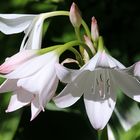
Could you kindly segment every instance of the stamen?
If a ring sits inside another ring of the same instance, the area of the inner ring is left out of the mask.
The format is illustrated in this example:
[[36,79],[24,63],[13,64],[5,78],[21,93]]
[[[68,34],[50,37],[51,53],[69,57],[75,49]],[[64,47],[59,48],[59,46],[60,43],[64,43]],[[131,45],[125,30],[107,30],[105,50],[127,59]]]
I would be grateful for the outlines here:
[[100,74],[100,79],[102,83],[103,81],[102,74]]
[[103,100],[105,98],[104,87],[104,82],[102,76],[102,74],[100,74],[99,86],[98,84],[99,88],[99,95]]
[[110,83],[110,79],[107,79],[106,84],[107,82],[107,92],[109,96],[110,94],[110,86],[111,88]]
[[99,86],[99,82],[97,78],[96,80],[97,86]]

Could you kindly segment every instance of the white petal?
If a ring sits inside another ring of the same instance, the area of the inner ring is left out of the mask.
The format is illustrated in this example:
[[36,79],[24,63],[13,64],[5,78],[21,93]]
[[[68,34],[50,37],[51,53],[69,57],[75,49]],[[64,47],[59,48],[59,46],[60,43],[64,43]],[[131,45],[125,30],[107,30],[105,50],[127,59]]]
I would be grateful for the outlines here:
[[39,100],[38,96],[35,96],[34,100],[31,102],[31,117],[30,121],[32,121],[32,120],[36,118],[34,117],[38,117],[37,116],[41,111],[42,110],[39,104]]
[[126,95],[135,100],[139,102],[140,102],[140,82],[135,78],[127,73],[126,73],[122,71],[113,70],[112,72],[112,76],[114,76],[115,81],[120,88]]
[[95,56],[91,58],[89,62],[84,65],[81,69],[82,70],[88,70],[93,71],[96,67],[98,63],[101,53],[102,52],[98,51]]
[[72,105],[81,97],[83,93],[85,88],[86,88],[85,85],[86,82],[88,82],[87,80],[89,72],[90,71],[85,71],[81,73],[73,82],[68,84],[59,95],[54,98],[54,101],[57,106],[61,108],[63,108],[68,107]]
[[107,130],[108,140],[116,140],[115,136],[112,129],[111,129],[110,125],[107,125]]
[[17,89],[19,90],[15,90],[13,95],[11,97],[9,105],[6,111],[7,112],[11,112],[16,110],[28,104],[29,104],[33,97],[33,95],[22,89]]
[[32,15],[18,14],[0,14],[0,31],[6,34],[11,34],[18,33],[23,31],[29,26],[36,15]]
[[50,100],[51,100],[55,93],[58,85],[58,77],[57,79],[56,74],[54,74],[51,78],[51,80],[48,79],[47,83],[46,81],[46,85],[42,92],[39,96],[40,104],[42,105],[43,109]]
[[[42,31],[44,19],[39,16],[37,16],[35,20],[34,18],[34,20],[30,26],[27,30],[23,40],[20,48],[21,50],[24,49],[40,49],[41,47],[42,35]],[[26,39],[28,38],[28,40]],[[27,40],[27,43],[26,41]]]
[[115,67],[117,67],[121,69],[124,69],[126,67],[124,65],[114,58],[112,56],[108,55],[107,54],[108,58],[108,61],[111,69],[112,68],[115,66],[112,65],[115,65],[111,63],[115,63],[116,66]]
[[24,51],[20,51],[20,52],[16,54],[11,57],[7,58],[3,64],[1,65],[0,66],[0,73],[4,73],[2,74],[6,73],[5,74],[9,73],[17,68],[17,67],[25,62],[30,59],[36,56],[37,54],[38,53],[34,50],[22,50]]
[[[48,89],[50,87],[48,87],[51,81],[52,81],[52,77],[55,76],[56,76],[54,66],[54,62],[52,63],[50,62],[47,64],[39,70],[39,71],[32,75],[28,77],[21,79],[19,79],[17,84],[18,86],[23,88],[33,93],[38,94],[42,93],[44,89],[44,87],[45,89],[47,85]],[[36,81],[39,81],[39,84],[36,83]]]
[[23,78],[31,75],[35,73],[40,70],[43,66],[49,63],[52,63],[52,61],[56,61],[56,63],[58,58],[57,54],[56,54],[52,52],[45,54],[31,59],[21,65],[14,71],[4,76],[7,78],[12,79]]
[[65,83],[69,83],[75,79],[80,73],[80,71],[79,70],[75,70],[69,69],[59,64],[57,64],[55,65],[56,71],[56,73],[58,77],[60,80],[61,81]]
[[[92,125],[95,129],[99,130],[103,129],[109,120],[111,116],[115,106],[116,99],[115,94],[116,94],[116,90],[113,79],[112,80],[110,76],[110,89],[108,89],[107,91],[107,87],[103,87],[106,88],[103,92],[104,92],[105,96],[104,97],[100,95],[100,93],[98,89],[98,86],[96,82],[96,74],[99,74],[94,72],[93,72],[91,76],[90,77],[94,80],[92,81],[93,85],[93,92],[88,92],[86,91],[84,95],[84,100],[87,113],[89,119]],[[105,83],[107,79],[107,75],[104,75],[103,80]],[[90,79],[87,81],[91,82]]]
[[0,93],[13,91],[17,89],[17,80],[10,80],[8,79],[7,81],[6,79],[0,87]]

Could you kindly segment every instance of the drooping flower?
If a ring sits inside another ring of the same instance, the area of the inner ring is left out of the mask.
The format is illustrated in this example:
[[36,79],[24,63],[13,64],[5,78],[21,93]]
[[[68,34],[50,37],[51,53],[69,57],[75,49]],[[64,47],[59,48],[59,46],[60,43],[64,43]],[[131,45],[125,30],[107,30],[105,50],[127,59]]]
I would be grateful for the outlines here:
[[[54,65],[59,62],[59,56],[56,51],[52,51],[42,55],[37,55],[37,53],[31,57],[27,59],[25,59],[21,51],[16,55],[10,58],[9,59],[7,64],[5,68],[6,72],[4,72],[4,67],[1,74],[6,74],[2,76],[8,79],[0,86],[0,93],[9,91],[13,91],[13,95],[11,97],[10,102],[8,108],[6,112],[10,112],[18,109],[28,104],[31,104],[31,111],[32,115],[31,120],[32,120],[39,114],[42,109],[43,111],[46,104],[46,103],[50,101],[56,90],[58,82],[58,78],[57,78]],[[14,64],[14,68],[12,68],[12,70],[7,73],[7,68],[9,64],[9,70],[12,65],[10,67],[10,65],[15,58],[19,59],[20,60],[24,60],[24,63],[23,61],[17,62],[13,62]],[[34,53],[34,50],[27,50],[23,53],[28,52],[26,53],[33,51]],[[23,58],[24,59],[20,58],[21,57],[23,57]]]
[[5,34],[13,34],[22,32],[26,30],[32,22],[33,20],[36,16],[37,15],[23,14],[0,14],[0,31],[4,33]]
[[42,14],[37,15],[23,14],[0,14],[0,31],[6,34],[12,34],[19,33],[24,31],[25,35],[21,44],[20,50],[25,49],[39,49],[41,48],[42,34],[42,30],[44,19],[42,15]]
[[57,75],[62,82],[68,83],[67,85],[60,94],[55,97],[54,100],[57,106],[61,108],[68,107],[72,105],[83,95],[84,97],[84,101],[87,114],[90,121],[92,125],[95,129],[103,129],[109,120],[111,116],[115,106],[117,93],[118,88],[120,88],[126,95],[135,100],[139,102],[140,102],[140,83],[136,78],[120,69],[122,69],[126,68],[121,64],[121,63],[112,57],[108,54],[107,54],[105,50],[98,50],[98,51],[94,57],[86,64],[79,70],[74,70],[68,69],[58,64],[56,66]]

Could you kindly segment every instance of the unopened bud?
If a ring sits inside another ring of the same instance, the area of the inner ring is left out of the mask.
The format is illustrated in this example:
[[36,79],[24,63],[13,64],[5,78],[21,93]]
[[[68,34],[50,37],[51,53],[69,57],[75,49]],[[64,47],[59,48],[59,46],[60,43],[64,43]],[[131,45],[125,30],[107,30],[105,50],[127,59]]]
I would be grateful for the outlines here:
[[96,41],[98,39],[99,35],[98,26],[97,21],[94,16],[93,18],[92,16],[91,25],[91,36],[93,41]]
[[84,35],[84,39],[86,44],[91,50],[94,55],[96,52],[95,48],[93,44],[93,43],[88,36]]
[[[89,47],[92,53],[95,54],[96,52],[96,51],[92,42],[88,36],[84,35],[85,44]],[[87,62],[88,62],[90,58],[89,57],[88,52],[87,54],[86,50],[84,50],[84,61]]]
[[71,22],[74,27],[78,27],[79,28],[81,24],[82,20],[82,17],[81,17],[79,9],[75,3],[73,2],[70,9],[70,13],[69,17]]

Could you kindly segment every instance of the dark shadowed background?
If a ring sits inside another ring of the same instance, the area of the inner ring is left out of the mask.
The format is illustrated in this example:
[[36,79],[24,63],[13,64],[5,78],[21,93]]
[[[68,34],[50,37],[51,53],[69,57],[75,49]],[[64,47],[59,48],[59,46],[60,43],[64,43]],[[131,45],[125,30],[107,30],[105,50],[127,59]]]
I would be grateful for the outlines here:
[[[10,138],[14,140],[42,140],[40,139],[49,140],[97,140],[97,132],[93,129],[88,120],[85,112],[83,102],[82,100],[78,101],[75,105],[70,108],[73,111],[53,111],[51,109],[39,114],[37,118],[30,123],[30,107],[25,107],[16,112],[7,114],[4,112],[7,107],[10,95],[10,93],[0,95],[0,140],[10,140]],[[78,6],[81,11],[82,16],[90,28],[91,18],[93,16],[95,16],[98,22],[100,35],[101,34],[104,38],[105,45],[112,55],[114,57],[127,66],[129,66],[140,59],[140,4],[138,0],[83,0],[74,1]],[[44,12],[59,10],[69,10],[71,5],[73,1],[69,0],[5,0],[0,0],[0,13],[21,13],[30,14],[28,13],[36,14]],[[45,21],[44,30],[46,31],[43,36],[42,47],[48,47],[46,46],[67,42],[75,38],[73,28],[69,22],[69,17],[56,17]],[[0,32],[0,60],[1,64],[7,56],[8,57],[18,52],[24,33],[16,34],[7,36]],[[140,139],[140,134],[136,139]],[[113,119],[109,122],[112,123]],[[64,55],[69,55],[68,53]],[[36,82],[39,84],[39,81]],[[78,112],[82,112],[82,114]],[[7,138],[7,134],[9,137]]]

